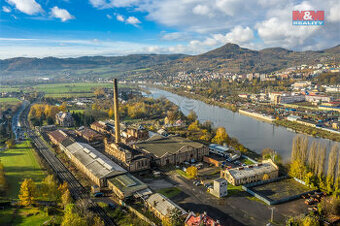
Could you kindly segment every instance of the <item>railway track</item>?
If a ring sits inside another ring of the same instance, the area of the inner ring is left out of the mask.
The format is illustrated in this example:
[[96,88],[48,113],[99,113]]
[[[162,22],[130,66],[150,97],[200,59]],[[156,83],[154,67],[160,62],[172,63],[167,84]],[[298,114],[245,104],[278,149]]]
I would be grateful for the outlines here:
[[99,215],[106,225],[116,225],[110,218],[103,209],[96,204],[96,203],[91,201],[88,193],[86,190],[74,176],[65,166],[59,159],[46,143],[38,136],[34,130],[32,130],[27,119],[28,114],[30,107],[27,107],[23,112],[20,118],[21,124],[26,130],[27,134],[31,139],[35,145],[37,150],[40,154],[46,161],[54,172],[60,181],[67,181],[69,190],[72,196],[75,200],[80,199],[84,200],[91,211]]

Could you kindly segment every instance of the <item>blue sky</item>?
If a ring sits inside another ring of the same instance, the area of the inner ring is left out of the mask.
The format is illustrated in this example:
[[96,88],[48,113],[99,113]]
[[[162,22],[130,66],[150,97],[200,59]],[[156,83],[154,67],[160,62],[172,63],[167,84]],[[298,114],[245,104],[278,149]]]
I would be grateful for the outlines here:
[[[123,55],[135,53],[181,53],[196,54],[213,49],[228,42],[232,42],[251,49],[260,49],[278,46],[294,50],[317,49],[327,48],[339,44],[340,36],[340,1],[329,0],[323,1],[265,0],[118,0],[16,0],[1,0],[0,35],[0,58],[7,58],[21,56],[44,57],[48,56],[69,57],[88,55]],[[292,26],[291,15],[293,10],[325,10],[325,26]]]

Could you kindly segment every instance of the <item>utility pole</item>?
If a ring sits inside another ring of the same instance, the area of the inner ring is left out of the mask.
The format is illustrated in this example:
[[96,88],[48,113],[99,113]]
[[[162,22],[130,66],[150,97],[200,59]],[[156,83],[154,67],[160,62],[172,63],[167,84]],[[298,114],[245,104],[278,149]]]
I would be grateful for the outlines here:
[[271,221],[269,222],[273,222],[274,218],[274,211],[275,207],[270,208],[271,210]]

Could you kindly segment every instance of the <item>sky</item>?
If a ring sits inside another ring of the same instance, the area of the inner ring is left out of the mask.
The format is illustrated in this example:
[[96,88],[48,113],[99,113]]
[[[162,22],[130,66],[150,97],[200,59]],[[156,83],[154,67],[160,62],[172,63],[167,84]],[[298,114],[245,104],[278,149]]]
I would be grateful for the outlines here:
[[[318,50],[332,47],[340,44],[340,0],[312,0],[308,1],[288,0],[1,0],[0,27],[0,59],[16,57],[45,57],[49,56],[64,57],[74,57],[90,55],[99,55],[110,56],[140,53],[175,53],[198,54],[218,47],[228,43],[234,43],[243,47],[257,50],[272,47],[281,47],[293,50]],[[292,10],[325,10],[325,26],[292,26]]]

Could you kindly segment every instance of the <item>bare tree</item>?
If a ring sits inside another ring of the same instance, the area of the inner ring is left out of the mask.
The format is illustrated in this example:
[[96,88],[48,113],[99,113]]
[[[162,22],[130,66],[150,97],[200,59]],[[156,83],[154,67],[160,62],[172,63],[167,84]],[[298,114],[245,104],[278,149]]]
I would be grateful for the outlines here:
[[329,190],[330,191],[331,191],[334,185],[335,180],[337,172],[336,171],[336,165],[338,161],[337,162],[338,156],[338,148],[337,144],[334,144],[331,149],[331,151],[329,155],[328,163],[327,176],[327,186]]
[[317,143],[314,141],[313,141],[310,147],[308,155],[308,166],[312,172],[313,170],[314,172],[316,165],[317,149]]
[[318,150],[319,148],[318,153],[318,161],[317,174],[319,178],[323,178],[322,177],[324,174],[325,163],[326,157],[326,149],[325,145],[320,144]]
[[308,137],[306,136],[301,136],[300,141],[300,152],[299,150],[300,156],[300,160],[304,163],[306,163],[307,159],[308,151]]

